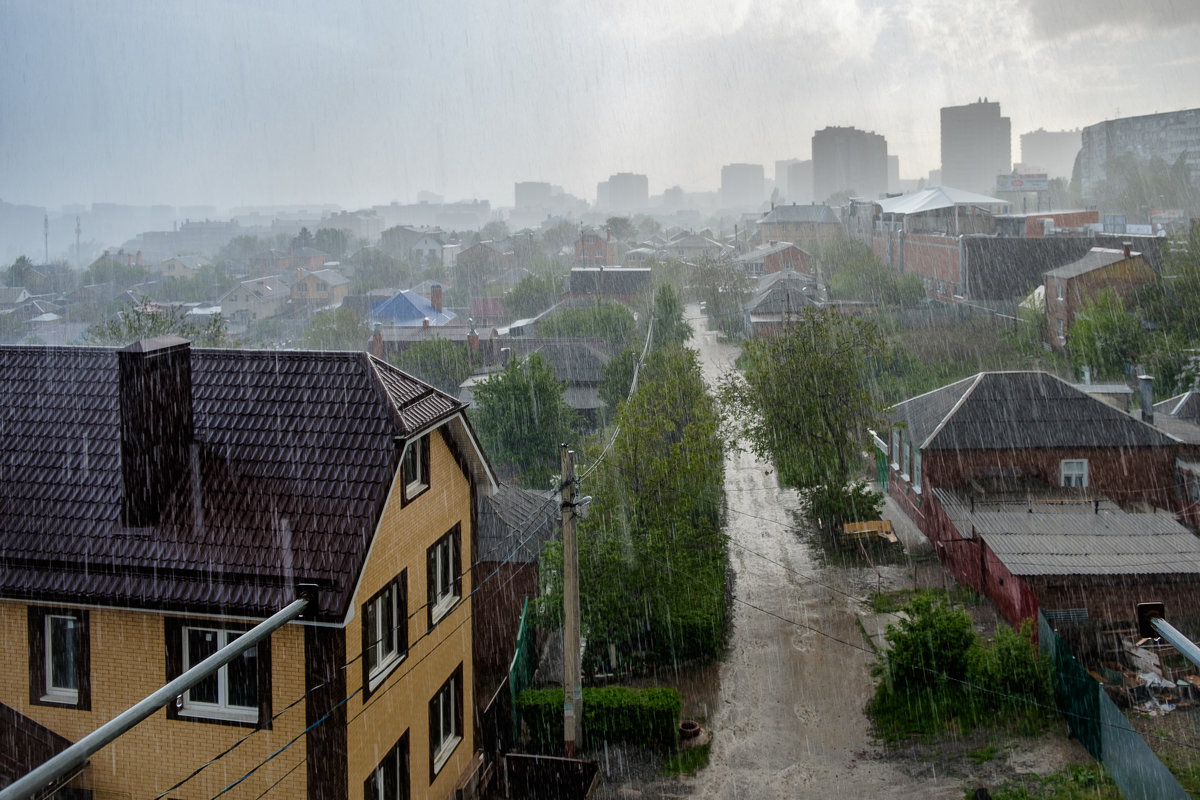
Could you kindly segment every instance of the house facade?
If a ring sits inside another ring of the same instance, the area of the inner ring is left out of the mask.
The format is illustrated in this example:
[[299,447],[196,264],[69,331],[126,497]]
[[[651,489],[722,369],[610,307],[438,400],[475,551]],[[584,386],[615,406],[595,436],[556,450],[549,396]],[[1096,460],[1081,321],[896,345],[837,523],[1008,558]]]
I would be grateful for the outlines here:
[[311,271],[299,269],[291,286],[291,301],[299,303],[304,303],[314,308],[338,308],[349,292],[350,281],[337,270],[326,268]]
[[800,205],[794,203],[789,205],[777,205],[757,220],[757,232],[761,241],[783,241],[790,242],[803,249],[809,250],[839,234],[842,229],[841,221],[831,207],[821,204]]
[[1045,273],[1044,280],[1048,344],[1059,350],[1065,349],[1070,329],[1077,314],[1106,291],[1110,291],[1123,301],[1141,288],[1155,281],[1158,275],[1140,253],[1132,252],[1130,244],[1125,244],[1122,249],[1094,247],[1081,259]]
[[[940,559],[959,580],[988,595],[1014,624],[1036,613],[1038,606],[1058,607],[1070,596],[1087,600],[1098,614],[1104,605],[1097,575],[1127,576],[1154,572],[1131,569],[1134,559],[1095,561],[1096,536],[1129,536],[1138,529],[1162,534],[1181,566],[1156,577],[1164,585],[1182,582],[1193,589],[1200,587],[1200,551],[1174,517],[1182,510],[1173,478],[1181,441],[1045,372],[984,372],[898,404],[887,413],[891,429],[877,441],[880,477],[889,492],[933,544]],[[1118,538],[1100,538],[1100,551],[1117,546]],[[1128,515],[1156,518],[1154,524],[1131,522]],[[1021,525],[1005,514],[1031,514]],[[1030,570],[1031,563],[1046,569]]]
[[314,606],[102,750],[69,785],[94,796],[205,798],[236,784],[228,796],[252,798],[267,792],[311,798],[444,797],[469,780],[474,766],[472,611],[475,499],[497,485],[457,401],[366,354],[191,349],[185,340],[167,337],[121,349],[0,347],[0,362],[7,377],[0,394],[20,435],[5,439],[5,502],[0,508],[0,638],[0,747],[24,730],[46,729],[61,743],[76,741],[293,600],[300,582],[317,586]]
[[243,281],[220,298],[220,303],[223,317],[238,325],[250,325],[257,321],[277,316],[284,312],[291,298],[291,288],[279,274]]

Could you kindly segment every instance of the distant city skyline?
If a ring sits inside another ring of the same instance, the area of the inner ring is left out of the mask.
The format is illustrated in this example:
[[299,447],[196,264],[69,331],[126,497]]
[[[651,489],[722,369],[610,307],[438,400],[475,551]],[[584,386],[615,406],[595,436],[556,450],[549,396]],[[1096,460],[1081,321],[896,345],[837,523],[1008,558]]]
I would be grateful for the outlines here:
[[687,192],[718,191],[723,164],[762,164],[809,158],[812,134],[829,126],[850,126],[884,135],[905,179],[923,177],[940,166],[939,109],[988,97],[1012,120],[1012,138],[1036,130],[1074,130],[1109,119],[1199,107],[1200,4],[1114,0],[911,0],[907,2],[819,0],[800,10],[785,0],[742,0],[735,2],[533,0],[511,7],[481,1],[341,4],[181,0],[173,3],[7,0],[0,10],[0,201],[51,208],[100,202],[186,206],[338,205],[348,209],[417,201],[420,191],[512,207],[517,182],[546,182],[593,203],[597,183],[623,172],[648,175],[650,197],[677,185]]

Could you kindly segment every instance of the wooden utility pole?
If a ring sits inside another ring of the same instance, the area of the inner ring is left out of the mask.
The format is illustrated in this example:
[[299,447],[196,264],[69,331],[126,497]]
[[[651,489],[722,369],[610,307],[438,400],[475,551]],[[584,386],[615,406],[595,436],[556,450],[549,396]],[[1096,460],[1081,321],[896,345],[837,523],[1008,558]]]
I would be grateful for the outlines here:
[[578,571],[578,548],[576,530],[576,495],[574,453],[564,444],[560,445],[562,480],[561,500],[563,542],[564,620],[563,631],[564,753],[567,758],[575,757],[578,743],[582,738],[582,720],[583,716],[580,655],[580,617]]

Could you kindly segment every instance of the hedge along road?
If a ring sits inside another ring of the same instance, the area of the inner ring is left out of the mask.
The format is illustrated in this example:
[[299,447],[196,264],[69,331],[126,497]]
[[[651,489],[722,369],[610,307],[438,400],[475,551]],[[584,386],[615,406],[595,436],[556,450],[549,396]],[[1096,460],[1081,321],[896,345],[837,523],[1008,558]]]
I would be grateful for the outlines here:
[[[730,452],[725,459],[731,563],[735,573],[730,647],[720,670],[720,684],[707,726],[714,734],[709,765],[689,781],[690,796],[706,798],[962,798],[962,780],[931,774],[915,779],[901,770],[904,762],[882,759],[863,709],[874,689],[870,669],[875,660],[855,621],[864,612],[867,629],[876,632],[882,625],[860,600],[876,588],[876,574],[869,569],[823,567],[798,532],[800,500],[796,491],[780,489],[770,466],[748,452]],[[686,309],[695,333],[690,344],[698,350],[706,379],[713,388],[721,375],[731,368],[739,348],[718,343],[694,304]],[[882,567],[885,586],[911,585],[902,567]]]

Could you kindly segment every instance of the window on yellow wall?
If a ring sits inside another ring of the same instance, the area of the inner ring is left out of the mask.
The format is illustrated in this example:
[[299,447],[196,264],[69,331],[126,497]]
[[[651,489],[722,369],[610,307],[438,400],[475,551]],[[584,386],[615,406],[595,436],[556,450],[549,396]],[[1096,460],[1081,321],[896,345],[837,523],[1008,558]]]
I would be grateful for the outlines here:
[[453,608],[462,596],[461,577],[461,526],[457,523],[452,529],[427,550],[428,615],[429,627],[433,626]]
[[462,740],[463,722],[463,665],[460,663],[453,673],[430,701],[429,710],[430,782],[432,782]]
[[409,743],[409,734],[406,730],[398,742],[391,748],[364,783],[364,799],[369,800],[407,800],[410,796]]
[[[270,640],[267,639],[248,649],[186,691],[167,707],[168,718],[271,728]],[[172,679],[184,673],[221,649],[233,643],[248,630],[249,626],[208,621],[165,618],[167,677]]]
[[402,472],[403,502],[406,503],[414,499],[430,486],[429,470],[429,435],[427,434],[410,440],[404,452],[401,468]]
[[90,709],[90,644],[88,611],[80,609],[68,609],[31,606],[28,610],[30,669],[30,703],[71,707],[86,710]]
[[379,686],[403,659],[408,650],[408,627],[406,579],[406,570],[377,592],[364,604],[362,616],[362,645],[364,656],[364,691],[368,694]]

